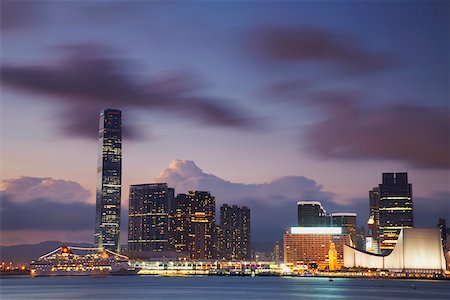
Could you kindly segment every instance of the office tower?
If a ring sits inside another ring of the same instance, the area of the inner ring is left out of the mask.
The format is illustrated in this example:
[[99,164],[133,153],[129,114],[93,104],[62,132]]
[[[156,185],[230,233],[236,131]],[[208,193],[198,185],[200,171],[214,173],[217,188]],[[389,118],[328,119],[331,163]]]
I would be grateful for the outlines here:
[[152,256],[152,252],[156,257],[158,255],[153,252],[171,251],[171,241],[172,237],[171,232],[171,212],[174,205],[174,189],[167,186],[167,183],[154,183],[152,184],[145,184],[131,185],[129,195],[129,217],[128,240],[128,250],[131,255],[138,257]]
[[[185,212],[180,214],[185,222],[183,231],[175,233],[176,238],[175,245],[180,245],[179,250],[180,252],[183,246],[190,252],[191,259],[197,260],[212,259],[216,257],[217,253],[214,240],[216,224],[215,223],[215,198],[209,192],[201,191],[190,191],[186,194],[178,194],[176,200],[176,207],[181,210],[185,210]],[[180,219],[177,218],[176,227],[180,226]]]
[[100,113],[98,165],[97,176],[96,209],[95,238],[94,244],[101,250],[104,248],[116,252],[120,252],[120,219],[121,197],[121,163],[122,159],[121,138],[121,110],[105,109]]
[[240,207],[234,205],[230,206],[225,204],[220,207],[220,211],[221,244],[221,258],[228,260],[246,260],[250,259],[250,211],[246,206]]
[[329,226],[329,218],[328,218],[325,210],[322,206],[320,202],[314,201],[297,201],[298,217],[298,227],[314,227]]
[[329,252],[331,243],[335,244],[336,258],[336,263],[334,266],[338,269],[343,265],[344,261],[343,253],[344,245],[349,243],[349,235],[344,233],[340,227],[292,227],[286,230],[283,236],[284,244],[284,262],[288,267],[313,268],[325,269],[329,267]]
[[356,240],[357,232],[356,223],[357,214],[355,213],[333,213],[330,215],[331,221],[331,223],[333,227],[341,227],[343,231],[343,233],[348,234],[350,235],[352,242],[352,243],[356,244]]
[[382,184],[379,185],[380,201],[379,207],[380,229],[380,248],[383,254],[389,254],[394,248],[396,243],[401,229],[404,228],[410,228],[414,226],[413,216],[412,185],[408,183],[407,173],[382,173]]
[[441,236],[442,243],[444,248],[445,249],[447,245],[447,234],[446,219],[444,218],[439,218],[439,220],[437,226],[438,227],[440,228]]
[[380,252],[379,245],[379,235],[380,217],[379,212],[380,198],[379,187],[374,187],[369,193],[369,208],[370,210],[368,223],[368,231],[366,241],[366,251],[372,252],[377,254]]

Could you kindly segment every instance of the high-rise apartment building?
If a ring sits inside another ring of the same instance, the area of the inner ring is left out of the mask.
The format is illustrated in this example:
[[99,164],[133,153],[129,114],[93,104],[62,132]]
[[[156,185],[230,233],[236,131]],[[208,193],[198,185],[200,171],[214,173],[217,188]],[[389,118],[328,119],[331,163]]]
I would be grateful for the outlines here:
[[152,256],[152,252],[160,252],[172,250],[172,220],[171,215],[174,205],[174,189],[167,186],[167,183],[154,183],[148,184],[131,185],[129,195],[129,211],[128,246],[128,250],[131,255],[140,257]]
[[176,198],[176,205],[177,217],[175,217],[175,239],[174,244],[178,251],[189,251],[191,259],[200,260],[216,258],[217,252],[214,239],[216,235],[215,212],[215,198],[209,192],[203,191],[190,191],[186,194],[178,194]]
[[172,230],[174,250],[178,253],[186,253],[190,258],[190,244],[189,233],[191,229],[191,216],[192,210],[191,197],[187,197],[186,194],[178,194],[175,199],[175,203],[172,215],[174,225]]
[[380,248],[383,254],[389,254],[394,248],[401,230],[403,228],[410,228],[414,227],[412,192],[412,185],[408,181],[407,173],[382,173],[382,184],[379,185],[380,200],[379,205],[380,231]]
[[235,205],[230,206],[225,203],[220,209],[220,228],[221,232],[220,239],[220,250],[222,259],[233,260],[247,260],[251,258],[250,247],[250,209],[244,206],[242,208]]
[[122,160],[121,133],[121,110],[105,109],[100,114],[100,122],[98,139],[99,143],[97,178],[96,207],[95,236],[95,245],[100,249],[104,248],[116,252],[120,252],[120,219],[121,197],[121,164]]

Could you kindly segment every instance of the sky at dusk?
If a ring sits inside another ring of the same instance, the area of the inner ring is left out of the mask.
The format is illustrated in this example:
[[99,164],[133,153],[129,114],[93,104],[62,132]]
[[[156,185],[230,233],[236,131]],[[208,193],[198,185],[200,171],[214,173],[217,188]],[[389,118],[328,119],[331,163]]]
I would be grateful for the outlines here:
[[368,191],[381,183],[381,172],[407,172],[413,186],[415,226],[436,226],[439,217],[450,217],[449,3],[445,1],[65,1],[1,1],[1,124],[0,244],[7,245],[54,240],[93,242],[97,159],[98,113],[103,108],[121,109],[123,114],[122,243],[126,241],[128,190],[130,184],[168,182],[179,193],[192,189],[210,190],[219,205],[224,203],[246,205],[252,210],[252,241],[272,241],[281,238],[284,227],[296,225],[296,202],[302,200],[320,200],[329,212],[357,212],[359,225],[368,221]]

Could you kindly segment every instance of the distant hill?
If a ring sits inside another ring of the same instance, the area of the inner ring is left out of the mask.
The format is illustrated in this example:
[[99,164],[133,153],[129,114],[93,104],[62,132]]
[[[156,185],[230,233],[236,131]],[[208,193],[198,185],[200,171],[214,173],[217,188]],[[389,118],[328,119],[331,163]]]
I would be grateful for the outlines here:
[[12,262],[15,264],[27,264],[33,260],[59,247],[64,244],[66,245],[86,247],[93,247],[93,244],[87,243],[76,243],[56,241],[46,241],[38,244],[27,244],[11,246],[0,246],[0,260],[3,262]]

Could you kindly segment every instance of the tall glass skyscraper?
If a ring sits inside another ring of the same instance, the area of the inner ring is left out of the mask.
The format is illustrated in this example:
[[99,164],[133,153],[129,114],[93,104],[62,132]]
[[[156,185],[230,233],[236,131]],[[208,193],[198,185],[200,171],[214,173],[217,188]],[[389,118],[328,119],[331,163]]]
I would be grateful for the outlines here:
[[121,111],[113,109],[105,109],[100,113],[98,162],[97,177],[96,210],[95,239],[95,245],[100,249],[104,248],[116,252],[120,252],[120,221],[121,187],[121,164],[122,158],[121,135]]
[[408,183],[407,173],[382,173],[382,184],[379,185],[379,190],[380,196],[379,207],[380,237],[381,243],[380,247],[383,254],[388,254],[393,250],[397,242],[398,237],[402,228],[410,228],[414,227],[412,193],[412,185]]

